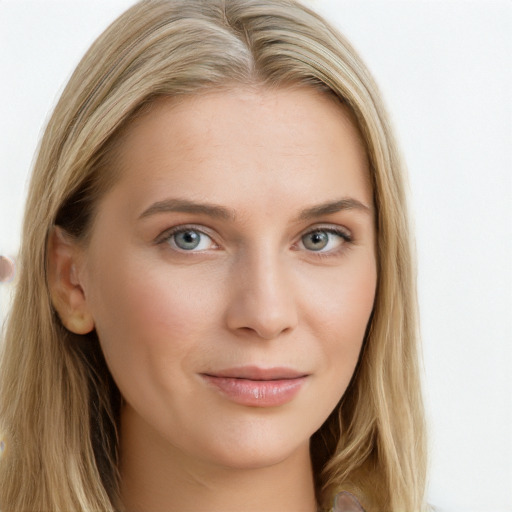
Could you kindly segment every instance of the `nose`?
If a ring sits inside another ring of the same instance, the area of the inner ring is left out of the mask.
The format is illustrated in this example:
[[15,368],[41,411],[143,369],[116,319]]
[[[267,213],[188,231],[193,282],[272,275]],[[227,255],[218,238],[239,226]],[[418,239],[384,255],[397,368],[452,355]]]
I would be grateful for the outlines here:
[[285,265],[278,255],[261,254],[252,258],[242,259],[235,265],[236,268],[230,278],[232,288],[227,311],[227,318],[226,322],[229,329],[239,335],[253,335],[261,339],[270,340],[276,338],[283,333],[290,332],[297,326],[298,317],[293,282]]

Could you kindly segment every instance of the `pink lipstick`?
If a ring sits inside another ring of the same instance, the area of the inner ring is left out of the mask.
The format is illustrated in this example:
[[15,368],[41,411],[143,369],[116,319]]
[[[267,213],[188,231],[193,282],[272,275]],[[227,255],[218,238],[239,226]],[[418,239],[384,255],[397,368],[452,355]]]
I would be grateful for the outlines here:
[[252,366],[233,368],[200,375],[205,381],[229,399],[237,404],[254,407],[275,407],[288,403],[297,395],[307,379],[308,375],[289,368],[274,368],[264,369]]

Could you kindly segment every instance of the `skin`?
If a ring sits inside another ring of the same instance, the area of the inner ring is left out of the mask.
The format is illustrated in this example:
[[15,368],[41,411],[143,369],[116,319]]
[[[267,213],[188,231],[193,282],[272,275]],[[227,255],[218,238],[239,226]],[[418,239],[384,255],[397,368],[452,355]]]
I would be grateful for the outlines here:
[[0,256],[0,282],[5,282],[9,281],[13,278],[14,272],[14,263],[8,258],[4,256]]
[[[57,231],[52,240],[52,296],[65,326],[80,333],[96,328],[109,368],[125,400],[121,421],[122,500],[129,512],[192,511],[315,511],[316,507],[308,441],[338,403],[353,374],[373,305],[376,285],[375,226],[367,160],[358,133],[345,108],[324,95],[307,88],[273,90],[243,87],[176,100],[162,99],[127,129],[119,159],[120,179],[100,201],[88,245],[84,248],[71,244]],[[281,406],[261,407],[236,403],[203,379],[202,374],[248,365],[264,368],[286,367],[306,375],[298,393]],[[184,224],[201,243],[194,250],[179,248],[183,240],[168,231]],[[174,200],[221,206],[224,211],[192,211]],[[314,211],[315,206],[337,203],[327,211]]]

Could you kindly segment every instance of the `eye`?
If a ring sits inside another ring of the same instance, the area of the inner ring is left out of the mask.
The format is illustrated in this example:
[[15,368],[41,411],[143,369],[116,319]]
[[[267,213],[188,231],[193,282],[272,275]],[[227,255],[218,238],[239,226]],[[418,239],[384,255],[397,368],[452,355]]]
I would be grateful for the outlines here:
[[320,229],[316,229],[307,233],[301,237],[301,243],[306,250],[316,252],[330,252],[334,251],[347,242],[351,241],[351,236],[339,229],[327,228]]
[[166,233],[165,237],[161,242],[167,242],[172,248],[183,251],[196,252],[215,248],[216,246],[211,237],[199,230],[194,228],[179,228]]

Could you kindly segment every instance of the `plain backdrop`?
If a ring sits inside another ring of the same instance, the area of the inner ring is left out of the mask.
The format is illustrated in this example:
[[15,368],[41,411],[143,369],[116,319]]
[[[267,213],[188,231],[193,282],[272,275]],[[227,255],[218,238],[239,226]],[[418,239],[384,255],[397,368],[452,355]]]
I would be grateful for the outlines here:
[[[512,512],[512,74],[512,4],[507,1],[360,1],[310,0],[311,4],[337,25],[358,49],[379,83],[393,120],[410,173],[411,204],[415,220],[419,265],[419,294],[424,357],[424,381],[431,445],[429,500],[438,510],[457,512]],[[59,94],[77,62],[97,35],[133,1],[128,0],[0,1],[0,254],[16,256],[28,178],[41,131]],[[0,284],[0,321],[5,318],[12,284]]]

